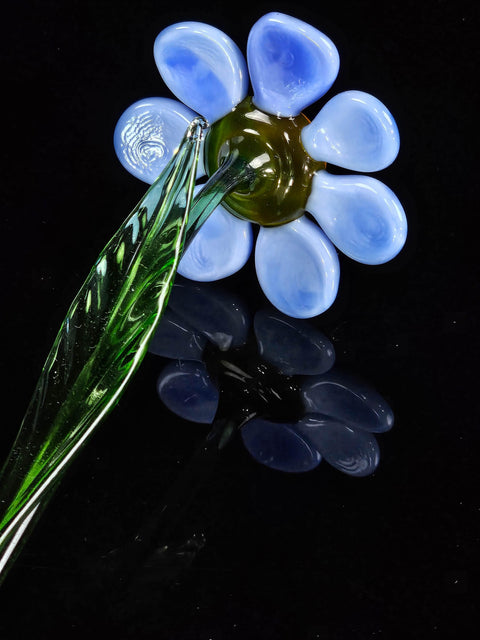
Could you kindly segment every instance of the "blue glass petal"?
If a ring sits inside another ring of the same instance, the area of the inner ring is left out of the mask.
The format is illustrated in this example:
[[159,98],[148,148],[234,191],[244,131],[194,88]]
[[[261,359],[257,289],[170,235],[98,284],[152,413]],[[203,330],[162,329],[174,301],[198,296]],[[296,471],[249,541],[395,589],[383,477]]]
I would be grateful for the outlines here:
[[231,275],[243,267],[249,258],[253,245],[253,234],[250,222],[241,220],[230,214],[219,205],[200,228],[180,260],[178,271],[183,276],[192,280],[207,282],[218,280]]
[[259,418],[254,418],[245,424],[240,431],[245,446],[254,459],[264,465],[279,471],[298,473],[308,471],[317,467],[321,460],[321,456],[315,448],[310,445],[296,430],[294,425],[275,423]]
[[[192,110],[175,100],[164,98],[153,97],[138,101],[127,108],[118,121],[114,133],[114,148],[121,163],[131,174],[149,184],[153,183],[163,170],[179,146],[189,123],[198,115]],[[203,160],[198,166],[197,177],[204,175]]]
[[271,114],[286,117],[298,115],[305,107],[314,102],[327,92],[336,78],[339,68],[339,56],[336,48],[330,39],[312,26],[302,21],[284,14],[273,12],[264,16],[254,24],[250,32],[247,49],[247,56],[250,76],[254,92],[254,104],[259,108]]
[[260,285],[270,302],[281,311],[289,316],[297,318],[306,318],[313,317],[323,312],[333,304],[338,290],[340,268],[338,258],[334,247],[316,224],[304,217],[284,225],[270,228],[261,227],[257,241],[255,255],[257,273]]
[[307,209],[315,218],[326,234],[338,249],[356,261],[367,264],[380,264],[388,261],[397,255],[404,245],[407,235],[407,220],[402,206],[394,193],[383,183],[373,178],[359,175],[333,175],[325,171],[319,171],[313,177],[312,190],[307,203]]
[[174,285],[169,301],[169,305],[175,312],[220,349],[224,350],[245,344],[248,336],[249,324],[249,315],[243,300],[233,293],[227,290],[220,289],[218,285],[205,283],[198,284],[184,280],[181,284]]
[[172,311],[168,306],[163,315],[160,323],[149,345],[148,350],[150,353],[172,359],[193,360],[201,360],[204,348],[207,341],[205,337],[197,332],[183,319]]
[[339,94],[326,103],[312,122],[303,129],[301,135],[305,149],[315,159],[336,165],[353,171],[372,172],[383,169],[394,161],[399,151],[399,134],[397,126],[390,112],[378,99],[366,93],[358,91],[348,91]]
[[157,37],[154,44],[154,55],[157,66],[164,81],[177,98],[199,113],[212,123],[228,113],[241,101],[246,97],[248,86],[248,75],[246,63],[240,50],[226,34],[212,26],[197,22],[185,22],[172,25],[163,30]]
[[254,320],[254,329],[259,347],[259,353],[268,361],[275,365],[283,375],[309,375],[325,373],[333,366],[335,359],[335,354],[333,346],[329,339],[321,332],[303,320],[294,319],[275,311],[260,310],[256,314]]
[[303,403],[308,413],[320,413],[326,415],[351,427],[366,431],[378,433],[387,431],[392,428],[394,421],[394,415],[388,403],[370,385],[356,377],[336,369],[332,369],[331,371],[321,376],[305,379],[302,383],[301,390]]
[[212,424],[218,407],[219,393],[209,377],[204,362],[177,361],[168,363],[158,378],[157,389],[162,402],[175,414],[191,422]]
[[372,474],[379,464],[380,456],[378,444],[373,434],[351,428],[331,418],[317,414],[307,416],[296,425],[299,432],[311,446],[316,448],[324,459],[335,468],[351,476],[362,477]]

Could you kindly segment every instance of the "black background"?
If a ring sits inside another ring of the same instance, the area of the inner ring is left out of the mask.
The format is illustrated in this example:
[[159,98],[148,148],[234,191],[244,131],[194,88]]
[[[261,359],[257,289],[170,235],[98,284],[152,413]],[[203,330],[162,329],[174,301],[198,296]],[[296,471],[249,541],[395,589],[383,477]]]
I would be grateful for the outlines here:
[[[474,2],[342,0],[320,3],[206,2],[23,0],[5,5],[2,42],[1,308],[3,393],[0,451],[6,457],[44,361],[69,304],[104,244],[146,189],[124,170],[115,157],[112,142],[114,125],[127,105],[151,95],[170,96],[156,70],[151,49],[157,32],[175,21],[200,20],[224,29],[244,51],[250,26],[264,13],[276,9],[310,22],[333,38],[341,56],[341,71],[330,95],[351,88],[367,91],[385,102],[397,120],[403,143],[396,163],[377,176],[397,193],[407,213],[411,230],[405,250],[392,263],[373,269],[342,258],[341,290],[332,310],[312,322],[334,340],[339,364],[369,380],[394,408],[395,429],[379,438],[382,460],[374,477],[354,480],[324,465],[311,474],[296,476],[271,471],[253,462],[237,440],[227,449],[175,532],[177,544],[194,535],[207,541],[188,567],[168,579],[161,572],[147,584],[140,574],[130,587],[123,567],[105,568],[109,553],[124,546],[161,503],[166,491],[181,475],[206,429],[177,419],[160,404],[154,386],[162,362],[150,354],[121,402],[75,462],[0,592],[0,638],[85,638],[87,634],[109,638],[156,638],[163,640],[405,638],[470,637],[477,624],[479,519],[478,474],[478,328],[477,189],[473,179],[479,147],[473,118],[478,98],[478,64]],[[264,302],[251,264],[224,284],[245,294],[252,310]],[[318,104],[306,111],[315,116]]]

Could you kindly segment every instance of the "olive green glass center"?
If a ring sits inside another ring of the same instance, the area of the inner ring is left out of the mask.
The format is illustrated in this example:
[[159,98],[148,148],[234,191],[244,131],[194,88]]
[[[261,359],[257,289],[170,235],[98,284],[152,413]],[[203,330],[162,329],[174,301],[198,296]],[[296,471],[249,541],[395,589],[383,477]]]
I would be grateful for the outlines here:
[[275,226],[287,223],[303,215],[308,197],[310,193],[313,174],[318,170],[325,168],[325,163],[313,160],[304,149],[300,136],[302,128],[310,122],[303,114],[292,118],[282,118],[263,112],[254,106],[251,98],[247,97],[230,113],[212,125],[205,140],[205,168],[209,177],[222,165],[226,158],[236,153],[253,169],[255,177],[248,187],[241,186],[226,196],[221,205],[238,217],[267,226]]

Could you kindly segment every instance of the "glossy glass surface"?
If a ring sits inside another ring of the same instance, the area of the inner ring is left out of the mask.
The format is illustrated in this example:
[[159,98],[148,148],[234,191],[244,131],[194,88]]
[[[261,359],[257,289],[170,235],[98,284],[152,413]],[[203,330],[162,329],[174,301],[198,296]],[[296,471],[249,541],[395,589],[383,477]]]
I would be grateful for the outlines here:
[[276,12],[265,15],[253,25],[249,35],[247,50],[248,65],[254,93],[253,103],[264,111],[279,116],[287,117],[299,115],[302,110],[325,94],[334,82],[339,71],[339,56],[336,48],[329,38],[309,24],[290,16]]
[[[396,192],[408,217],[410,238],[394,264],[368,268],[342,256],[341,290],[332,309],[308,322],[333,341],[339,367],[366,377],[396,412],[392,431],[376,435],[382,456],[375,473],[365,478],[349,477],[323,460],[315,470],[299,475],[275,471],[254,461],[239,437],[216,458],[192,459],[211,428],[173,416],[156,395],[156,380],[166,362],[148,353],[120,402],[82,450],[0,590],[0,640],[134,640],[474,640],[479,628],[480,515],[478,365],[480,346],[480,266],[476,223],[478,148],[474,138],[478,125],[478,7],[477,2],[336,0],[326,3],[261,3],[243,0],[241,4],[184,2],[171,6],[150,0],[121,1],[29,0],[5,3],[2,56],[4,86],[2,144],[2,426],[0,432],[0,465],[8,454],[45,359],[69,305],[100,250],[149,186],[125,171],[112,150],[114,123],[128,105],[145,96],[173,96],[157,72],[151,50],[157,32],[177,20],[201,20],[221,28],[245,51],[249,29],[265,12],[276,9],[305,20],[331,37],[340,52],[342,67],[337,81],[317,105],[350,87],[370,92],[386,104],[399,125],[402,147],[395,164],[375,176]],[[251,260],[237,275],[210,285],[243,296],[252,313],[264,301]]]
[[308,153],[314,158],[354,171],[371,172],[382,170],[393,162],[398,154],[400,141],[398,129],[393,117],[385,105],[372,95],[359,91],[347,91],[337,95],[327,102],[309,126],[302,131],[302,141]]
[[312,190],[307,204],[307,208],[336,247],[351,258],[359,262],[372,265],[385,263],[395,257],[404,246],[407,235],[407,219],[402,206],[395,194],[383,183],[371,177],[356,175],[334,175],[321,170],[313,177]]
[[[153,184],[178,149],[189,123],[195,118],[197,114],[180,102],[167,98],[152,97],[141,100],[128,107],[118,120],[114,133],[114,145],[115,151],[121,163],[132,175],[149,184]],[[202,152],[197,168],[197,178],[204,175]]]
[[[248,61],[254,92],[253,98],[245,98],[247,83],[246,64],[238,48],[222,31],[199,22],[177,23],[159,33],[154,48],[156,63],[166,83],[181,100],[212,120],[205,146],[205,168],[211,184],[202,191],[193,209],[187,233],[191,242],[180,265],[180,273],[193,280],[210,281],[224,278],[240,270],[248,259],[253,243],[252,230],[246,225],[238,224],[213,205],[220,205],[240,220],[258,223],[264,228],[288,224],[302,217],[306,209],[312,213],[329,239],[350,258],[368,264],[380,264],[393,258],[404,247],[407,231],[406,216],[396,196],[383,184],[364,177],[330,176],[325,170],[326,162],[357,171],[378,171],[394,161],[399,149],[398,129],[388,109],[377,98],[360,91],[345,91],[328,101],[311,124],[299,111],[328,91],[339,70],[339,54],[330,39],[310,25],[282,13],[269,13],[253,24],[248,41]],[[312,317],[327,310],[335,300],[338,283],[338,262],[334,251],[311,225],[306,224],[277,236],[260,231],[255,254],[257,272],[264,293],[278,309],[294,317]],[[129,146],[119,152],[136,157],[137,149],[150,146],[127,129]],[[284,254],[279,257],[275,245],[281,238]],[[282,279],[267,271],[281,268]],[[218,170],[217,187],[211,180]]]
[[255,173],[253,185],[247,189],[236,190],[225,198],[223,206],[236,216],[267,226],[274,226],[294,220],[302,215],[311,189],[311,182],[314,172],[325,167],[325,164],[316,162],[306,154],[300,139],[301,131],[308,123],[307,118],[302,115],[295,118],[279,118],[264,112],[254,107],[251,98],[247,98],[228,115],[211,127],[205,141],[205,166],[208,176],[216,171],[227,157],[237,154],[248,163]]
[[157,37],[154,44],[155,62],[164,81],[177,98],[203,116],[211,123],[225,115],[246,96],[248,85],[248,74],[244,57],[235,43],[225,34],[215,27],[198,22],[183,22],[166,27]]
[[271,228],[260,228],[255,251],[255,263],[259,282],[266,296],[280,311],[294,318],[308,318],[320,314],[331,306],[337,294],[340,271],[339,261],[334,247],[318,226],[304,217],[287,225]]

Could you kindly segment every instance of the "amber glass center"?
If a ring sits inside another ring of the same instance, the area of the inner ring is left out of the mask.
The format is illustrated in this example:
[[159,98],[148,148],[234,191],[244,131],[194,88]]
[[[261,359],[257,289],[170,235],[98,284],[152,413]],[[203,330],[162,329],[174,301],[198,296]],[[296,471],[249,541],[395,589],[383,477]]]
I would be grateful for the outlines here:
[[310,122],[303,114],[292,118],[281,118],[265,113],[254,106],[251,98],[247,97],[233,111],[211,126],[205,141],[205,166],[208,176],[212,175],[229,156],[236,151],[250,166],[254,171],[255,177],[249,187],[240,188],[230,193],[222,202],[222,206],[238,217],[267,226],[275,226],[287,223],[303,215],[308,197],[310,193],[313,174],[318,170],[325,168],[325,163],[313,160],[304,149],[300,136],[302,128]]

